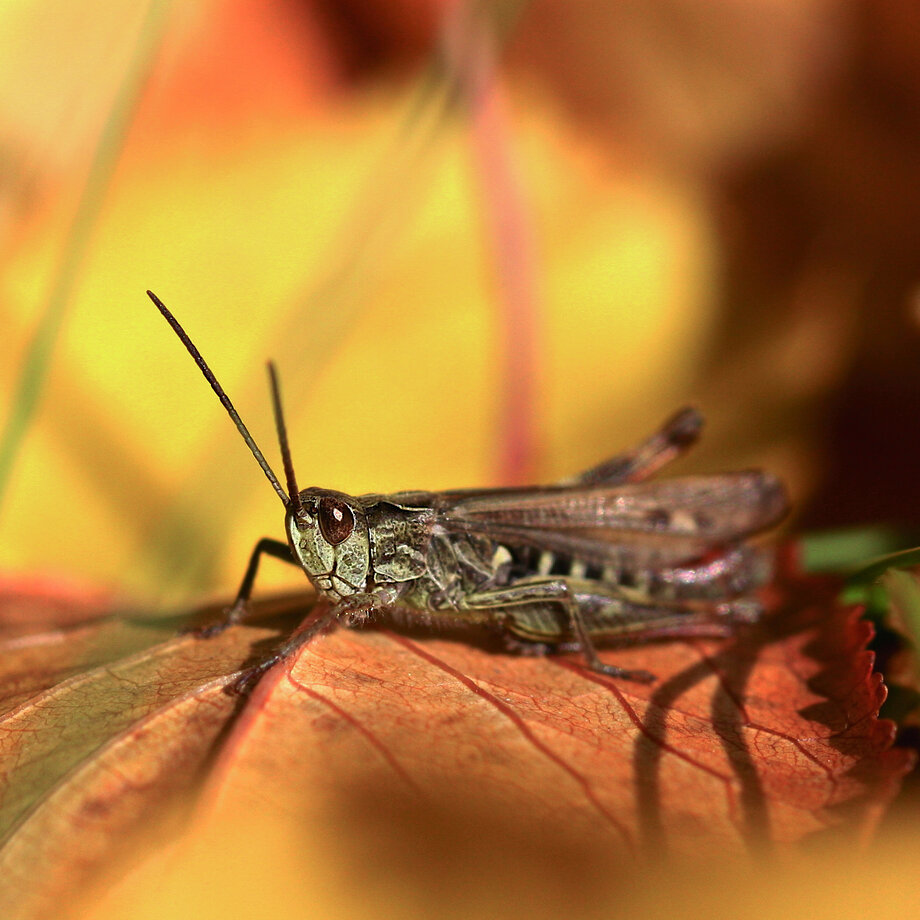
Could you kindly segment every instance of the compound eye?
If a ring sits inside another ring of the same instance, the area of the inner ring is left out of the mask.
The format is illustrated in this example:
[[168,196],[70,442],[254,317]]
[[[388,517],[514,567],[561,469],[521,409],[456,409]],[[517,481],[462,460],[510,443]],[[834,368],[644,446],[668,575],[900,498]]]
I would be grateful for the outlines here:
[[318,511],[318,520],[321,533],[327,542],[331,545],[336,545],[343,542],[352,534],[355,524],[354,514],[348,504],[334,497],[326,496],[320,500]]

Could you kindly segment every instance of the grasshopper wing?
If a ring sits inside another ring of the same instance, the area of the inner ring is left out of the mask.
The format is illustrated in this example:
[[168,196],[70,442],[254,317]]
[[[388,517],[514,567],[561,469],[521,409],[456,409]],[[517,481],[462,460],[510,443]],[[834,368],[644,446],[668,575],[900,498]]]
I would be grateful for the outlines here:
[[620,562],[626,554],[636,563],[675,565],[699,557],[718,547],[733,544],[778,522],[788,510],[784,488],[774,476],[757,470],[736,473],[682,478],[608,487],[554,487],[459,495],[439,511],[440,524],[450,531],[479,534],[510,545],[526,544],[600,565]]

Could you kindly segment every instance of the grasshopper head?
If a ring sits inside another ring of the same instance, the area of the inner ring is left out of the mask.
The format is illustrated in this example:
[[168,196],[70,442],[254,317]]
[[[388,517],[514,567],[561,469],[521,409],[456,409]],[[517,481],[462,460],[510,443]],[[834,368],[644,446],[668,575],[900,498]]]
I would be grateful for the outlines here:
[[291,503],[286,518],[286,527],[290,543],[296,557],[312,583],[321,594],[335,599],[339,599],[365,591],[370,567],[369,539],[365,514],[358,500],[343,493],[312,487],[299,493],[299,507]]

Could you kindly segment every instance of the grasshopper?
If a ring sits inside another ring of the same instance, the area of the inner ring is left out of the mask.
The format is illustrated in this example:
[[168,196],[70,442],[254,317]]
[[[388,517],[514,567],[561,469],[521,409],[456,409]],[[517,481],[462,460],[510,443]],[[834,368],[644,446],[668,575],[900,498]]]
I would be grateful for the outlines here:
[[512,648],[539,653],[579,649],[591,671],[649,683],[655,676],[644,670],[628,670],[600,661],[595,644],[683,636],[728,634],[736,624],[756,621],[762,610],[754,592],[770,577],[770,553],[745,542],[745,538],[777,523],[788,510],[784,488],[772,474],[754,470],[647,482],[648,478],[698,440],[703,418],[694,408],[682,409],[639,446],[563,482],[537,487],[432,492],[418,491],[354,496],[322,488],[297,488],[275,366],[268,362],[273,409],[287,487],[282,486],[220,384],[183,328],[157,296],[146,292],[179,337],[223,405],[285,507],[286,542],[263,537],[254,548],[236,598],[220,623],[199,632],[214,634],[246,615],[261,556],[270,555],[301,567],[320,597],[329,600],[325,613],[287,640],[260,669],[260,673],[337,620],[350,625],[383,608],[397,608],[418,621],[496,626]]

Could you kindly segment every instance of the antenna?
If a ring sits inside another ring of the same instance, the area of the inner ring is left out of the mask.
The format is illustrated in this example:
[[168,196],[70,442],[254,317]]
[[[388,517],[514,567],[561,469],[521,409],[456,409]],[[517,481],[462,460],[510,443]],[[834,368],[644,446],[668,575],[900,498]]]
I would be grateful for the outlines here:
[[[266,476],[287,508],[294,504],[300,508],[299,493],[293,492],[289,498],[276,476],[228,397],[196,347],[180,324],[166,307],[153,292],[148,290],[147,294],[182,342],[224,407]],[[282,450],[289,486],[296,487],[282,418],[278,436],[282,438]],[[280,413],[280,399],[277,394],[277,383],[275,379],[273,386],[276,403],[276,420]]]
[[280,388],[277,371],[273,362],[269,361],[267,365],[271,384],[272,399],[276,428],[280,446],[289,496],[289,511],[296,515],[302,508],[299,490],[297,486],[288,440],[281,399]]

